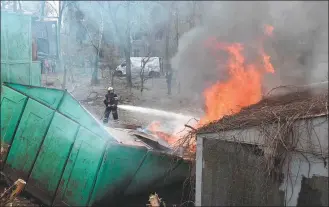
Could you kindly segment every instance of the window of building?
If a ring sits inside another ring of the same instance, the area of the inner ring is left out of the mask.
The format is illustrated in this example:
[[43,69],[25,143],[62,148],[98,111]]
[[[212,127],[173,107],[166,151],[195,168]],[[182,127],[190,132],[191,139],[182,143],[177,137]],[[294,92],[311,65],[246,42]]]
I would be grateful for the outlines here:
[[300,189],[297,205],[297,207],[302,206],[328,206],[328,179],[327,177],[319,176],[314,176],[311,178],[307,178],[303,177],[302,179],[301,186],[301,191]]
[[163,36],[163,30],[160,30],[156,33],[155,38],[155,39],[159,41],[162,40]]
[[138,49],[134,49],[133,52],[133,56],[135,57],[139,57],[140,53],[140,50]]
[[142,33],[135,33],[132,35],[132,39],[135,40],[141,40],[142,35],[140,34]]

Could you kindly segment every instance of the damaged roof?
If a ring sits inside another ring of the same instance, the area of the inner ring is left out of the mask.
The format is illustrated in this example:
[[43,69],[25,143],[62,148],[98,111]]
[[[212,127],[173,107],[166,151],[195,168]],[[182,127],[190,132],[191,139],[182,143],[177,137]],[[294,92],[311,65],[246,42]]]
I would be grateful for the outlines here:
[[310,90],[304,90],[280,95],[270,96],[253,105],[241,109],[239,113],[228,116],[225,116],[221,119],[210,123],[202,127],[197,130],[197,134],[212,133],[226,130],[230,130],[247,128],[264,124],[269,124],[281,121],[285,122],[309,117],[328,116],[328,90],[318,93],[314,93]]

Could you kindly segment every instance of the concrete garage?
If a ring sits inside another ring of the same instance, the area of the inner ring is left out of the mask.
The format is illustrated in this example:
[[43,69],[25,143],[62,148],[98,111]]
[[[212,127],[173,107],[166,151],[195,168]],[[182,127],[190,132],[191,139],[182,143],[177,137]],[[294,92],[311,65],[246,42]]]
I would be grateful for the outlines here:
[[196,206],[266,205],[285,206],[328,206],[328,92],[317,94],[308,91],[302,91],[264,99],[259,103],[243,109],[237,114],[225,117],[198,130],[197,137],[196,170]]

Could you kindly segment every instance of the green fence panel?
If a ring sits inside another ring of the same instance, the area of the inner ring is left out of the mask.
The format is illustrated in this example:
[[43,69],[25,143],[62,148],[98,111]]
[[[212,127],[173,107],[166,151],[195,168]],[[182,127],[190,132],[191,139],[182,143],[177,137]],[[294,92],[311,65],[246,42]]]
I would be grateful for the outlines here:
[[55,200],[54,205],[63,205],[67,203],[74,206],[86,206],[88,203],[92,193],[95,182],[97,178],[98,171],[101,164],[106,146],[106,141],[90,131],[83,127],[80,127],[78,134],[65,169],[57,191]]
[[78,101],[73,98],[70,94],[66,94],[58,110],[62,113],[68,116],[79,123],[83,126],[87,128],[94,133],[101,137],[103,137],[107,139],[110,139],[114,141],[114,138],[109,135],[109,134],[103,126],[101,122],[97,121],[91,114],[80,105]]
[[32,172],[28,181],[26,190],[34,195],[44,203],[50,206],[55,194],[58,185],[72,146],[75,140],[76,134],[78,130],[79,125],[71,120],[62,115],[56,112],[52,121],[47,134],[44,141],[37,159],[33,168]]
[[9,13],[1,12],[1,19],[4,19],[5,25],[5,29],[6,41],[5,43],[8,48],[7,60],[5,61],[11,62],[13,61],[30,62],[32,58],[32,48],[31,25],[31,16],[14,13]]
[[30,85],[35,86],[41,86],[41,65],[40,61],[33,61],[31,65],[30,72],[31,76],[30,74]]
[[23,84],[25,85],[29,85],[30,83],[30,63],[17,63],[13,64],[7,64],[9,75],[8,74],[10,82]]
[[169,172],[168,173],[163,179],[158,182],[157,181],[154,185],[155,188],[160,187],[161,187],[180,181],[185,180],[188,178],[189,174],[190,171],[191,173],[190,165],[191,164],[182,159],[178,160],[177,159],[177,164],[173,170]]
[[7,145],[11,145],[13,139],[14,133],[17,127],[19,121],[24,110],[25,105],[27,100],[27,97],[7,87],[3,86],[1,92],[1,118],[0,122],[1,128],[1,141],[2,143]]
[[4,170],[10,179],[15,180],[19,178],[27,180],[29,174],[31,170],[44,137],[46,133],[53,115],[54,111],[47,107],[31,99],[29,99],[27,103],[19,125],[16,133],[6,161]]
[[54,108],[54,109],[58,107],[65,92],[57,89],[46,88],[42,87],[37,87],[29,86],[18,84],[7,83],[8,86],[32,98],[37,100],[49,107]]
[[7,60],[7,51],[6,36],[7,29],[4,29],[5,24],[3,20],[3,18],[1,18],[1,33],[0,31],[1,37],[1,62]]
[[101,168],[100,169],[98,177],[90,204],[91,205],[105,197],[108,199],[110,199],[123,192],[128,186],[141,164],[145,157],[147,153],[147,149],[144,147],[129,147],[124,145],[116,144],[109,144],[106,150]]
[[31,16],[22,14],[16,13],[1,12],[1,82],[7,82],[24,84],[36,86],[41,86],[41,75],[40,62],[38,65],[38,61],[32,63],[32,46],[31,23]]
[[8,71],[8,68],[5,63],[1,63],[1,83],[6,82],[10,79],[8,79],[8,73],[9,75]]
[[125,191],[125,195],[129,195],[137,193],[141,190],[139,189],[145,189],[151,186],[154,182],[160,180],[158,179],[164,178],[166,174],[174,168],[176,167],[177,163],[172,157],[158,152],[153,151],[149,151],[148,154],[141,167],[136,174],[133,179],[129,186]]
[[12,143],[5,163],[3,172],[13,181],[19,178],[27,180],[26,190],[47,205],[60,205],[81,206],[92,205],[104,198],[110,198],[123,193],[127,195],[139,192],[157,184],[161,186],[169,184],[177,180],[182,180],[187,173],[188,168],[185,162],[177,161],[177,157],[167,155],[161,152],[151,151],[145,148],[120,144],[104,129],[102,125],[89,114],[70,94],[60,90],[25,85],[4,83],[2,86],[1,101],[1,138],[7,143]]

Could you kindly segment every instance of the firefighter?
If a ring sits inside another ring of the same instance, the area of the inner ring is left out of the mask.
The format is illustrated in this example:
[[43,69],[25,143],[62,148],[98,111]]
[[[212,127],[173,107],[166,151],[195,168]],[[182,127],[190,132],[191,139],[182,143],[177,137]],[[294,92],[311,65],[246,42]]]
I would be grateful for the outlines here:
[[114,93],[114,89],[111,87],[108,88],[108,92],[105,96],[104,105],[105,103],[106,109],[104,113],[104,116],[103,123],[108,123],[108,119],[111,112],[114,120],[118,120],[117,106],[118,102],[118,98],[117,94]]

